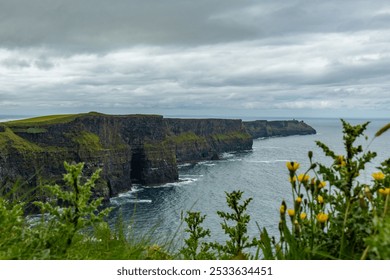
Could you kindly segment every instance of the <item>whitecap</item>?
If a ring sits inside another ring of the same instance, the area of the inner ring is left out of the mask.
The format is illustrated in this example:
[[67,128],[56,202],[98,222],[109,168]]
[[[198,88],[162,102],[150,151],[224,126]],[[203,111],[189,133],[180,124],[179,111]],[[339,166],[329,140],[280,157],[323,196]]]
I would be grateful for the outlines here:
[[128,191],[123,193],[118,194],[117,198],[118,197],[133,197],[135,193],[136,193],[140,192],[144,190],[144,189],[145,188],[140,185],[133,185],[131,190]]
[[246,162],[253,163],[262,163],[269,164],[283,162],[287,162],[291,160],[249,160]]
[[230,153],[226,152],[222,154],[221,157],[223,159],[228,159],[233,157],[236,156],[232,153]]
[[150,188],[165,188],[178,187],[190,184],[197,181],[199,179],[197,178],[181,178],[179,181],[165,184],[161,185],[147,187]]
[[188,167],[193,165],[193,163],[182,163],[184,164],[180,164],[179,163],[178,168]]
[[216,164],[211,161],[205,161],[197,163],[198,165],[209,166],[215,166]]
[[152,200],[150,199],[131,199],[133,200],[128,200],[129,203],[152,203]]
[[232,162],[241,161],[244,159],[240,158],[234,158],[232,159],[227,159],[227,161]]

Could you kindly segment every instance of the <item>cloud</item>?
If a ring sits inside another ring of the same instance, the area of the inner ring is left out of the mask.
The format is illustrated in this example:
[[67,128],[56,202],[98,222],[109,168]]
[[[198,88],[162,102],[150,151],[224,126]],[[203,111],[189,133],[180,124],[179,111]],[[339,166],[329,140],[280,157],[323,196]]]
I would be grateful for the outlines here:
[[178,0],[156,1],[117,0],[113,2],[98,0],[75,1],[43,0],[14,0],[3,1],[0,16],[0,110],[13,112],[22,110],[37,113],[43,111],[85,111],[174,113],[185,112],[223,115],[234,112],[242,115],[273,111],[305,114],[306,110],[317,110],[325,115],[332,110],[343,110],[353,113],[360,110],[376,110],[376,116],[383,116],[390,104],[388,94],[390,86],[390,52],[388,48],[390,36],[390,6],[384,1],[291,1],[208,0],[190,1]]
[[305,0],[293,0],[289,1],[209,0],[188,1],[184,0],[118,0],[114,1],[98,0],[34,0],[4,0],[0,12],[0,44],[4,47],[50,47],[64,51],[104,51],[138,45],[200,45],[247,40],[271,38],[292,34],[350,32],[369,30],[387,29],[390,20],[388,1],[377,0],[368,2],[363,0],[327,1],[322,2]]
[[12,47],[48,46],[71,51],[98,51],[138,44],[198,44],[248,38],[251,34],[251,30],[244,30],[240,27],[213,21],[211,18],[214,13],[226,10],[235,9],[252,1],[244,0],[239,2],[231,0],[210,0],[188,1],[167,0],[163,1],[155,0],[118,0],[114,1],[98,0],[86,0],[82,1],[74,0],[38,0],[34,1],[26,0],[4,1],[0,13],[0,41],[3,46]]

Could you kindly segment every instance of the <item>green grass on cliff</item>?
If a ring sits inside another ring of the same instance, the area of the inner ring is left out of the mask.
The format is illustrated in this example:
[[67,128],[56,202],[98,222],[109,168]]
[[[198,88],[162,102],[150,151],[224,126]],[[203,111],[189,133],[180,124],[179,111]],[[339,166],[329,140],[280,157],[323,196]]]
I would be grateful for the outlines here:
[[180,144],[188,142],[205,142],[205,138],[195,134],[196,133],[190,132],[186,132],[188,133],[182,133],[178,135],[172,136],[168,138],[168,141],[171,141],[175,143],[176,144]]
[[253,138],[249,134],[245,132],[240,132],[239,131],[235,132],[226,134],[217,134],[213,135],[213,138],[218,141],[226,141],[230,140],[235,139],[245,140]]
[[77,134],[77,135],[73,137],[73,141],[74,141],[87,150],[92,151],[102,150],[104,148],[101,144],[99,136],[93,133],[86,131],[82,131]]
[[[195,134],[196,133],[190,132],[185,132],[187,133],[182,133],[178,135],[172,136],[171,136],[166,140],[172,142],[176,144],[181,144],[189,142],[196,142],[203,143],[207,142],[207,137],[203,137]],[[223,134],[215,134],[211,136],[214,140],[221,141],[227,141],[237,139],[244,140],[251,139],[251,137],[248,133],[244,132],[237,131],[235,132]]]
[[5,128],[5,132],[0,132],[0,151],[4,149],[4,150],[8,150],[10,146],[11,147],[19,151],[25,152],[26,151],[32,151],[36,152],[43,151],[43,149],[37,145],[30,142],[22,138],[17,135],[9,128]]
[[64,115],[53,115],[37,117],[27,119],[17,120],[4,123],[9,126],[16,127],[33,126],[48,125],[50,124],[65,123],[73,121],[76,117],[83,115],[84,114],[68,114]]

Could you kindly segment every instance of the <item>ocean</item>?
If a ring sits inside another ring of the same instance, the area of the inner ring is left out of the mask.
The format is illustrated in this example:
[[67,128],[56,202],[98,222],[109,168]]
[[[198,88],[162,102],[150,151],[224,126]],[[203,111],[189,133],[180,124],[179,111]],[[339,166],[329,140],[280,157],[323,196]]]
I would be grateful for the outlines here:
[[[254,198],[248,207],[251,219],[248,230],[248,234],[251,238],[259,235],[258,227],[266,227],[271,235],[278,236],[279,208],[283,199],[292,207],[291,194],[291,188],[288,179],[287,161],[298,161],[301,165],[300,171],[304,172],[309,166],[308,151],[314,151],[313,161],[327,163],[331,162],[316,145],[314,141],[322,141],[339,154],[343,154],[342,133],[342,126],[339,119],[308,119],[304,121],[318,130],[316,135],[295,136],[261,139],[254,140],[253,149],[247,151],[223,154],[221,160],[200,162],[195,164],[182,164],[179,169],[179,182],[171,183],[153,187],[135,186],[133,190],[111,199],[111,205],[113,209],[111,222],[114,223],[119,213],[127,224],[130,233],[136,237],[150,237],[169,242],[173,240],[179,247],[184,235],[185,224],[183,218],[187,211],[198,211],[207,216],[202,226],[211,230],[212,240],[223,242],[226,237],[220,225],[222,221],[216,211],[228,211],[225,192],[240,190],[244,192],[243,198]],[[378,152],[378,157],[360,174],[360,180],[370,182],[371,174],[382,161],[390,157],[390,131],[375,140],[369,145],[377,130],[389,122],[390,120],[373,120],[366,131],[369,140],[362,139],[361,144],[370,150]],[[350,123],[359,124],[365,120],[352,120]]]
[[[248,236],[253,237],[260,235],[257,225],[261,228],[266,227],[270,235],[278,235],[279,209],[281,201],[285,200],[290,207],[292,206],[290,185],[288,179],[287,161],[298,161],[301,165],[300,171],[304,172],[309,166],[308,151],[313,151],[313,161],[325,163],[331,162],[316,145],[314,141],[322,141],[339,154],[343,154],[342,133],[341,121],[337,119],[304,119],[305,122],[317,130],[317,135],[279,137],[254,140],[252,150],[222,154],[221,160],[200,162],[195,164],[184,164],[179,167],[179,182],[150,187],[135,185],[132,190],[111,199],[110,206],[114,209],[111,213],[109,222],[114,226],[120,214],[129,233],[136,238],[149,237],[159,242],[174,241],[175,246],[180,246],[183,239],[185,227],[183,219],[187,211],[198,211],[207,216],[202,226],[211,230],[212,240],[223,242],[226,238],[220,225],[222,221],[217,215],[217,211],[228,211],[225,192],[240,190],[244,192],[243,198],[254,198],[247,208],[251,218],[248,230]],[[390,157],[390,131],[377,138],[370,143],[374,136],[375,132],[388,123],[390,120],[372,120],[366,132],[368,140],[362,139],[361,144],[367,149],[378,152],[378,156],[360,175],[359,179],[366,182],[371,181],[371,174],[382,161]],[[16,118],[11,116],[2,116],[0,120]],[[365,120],[354,120],[350,123],[359,124]]]

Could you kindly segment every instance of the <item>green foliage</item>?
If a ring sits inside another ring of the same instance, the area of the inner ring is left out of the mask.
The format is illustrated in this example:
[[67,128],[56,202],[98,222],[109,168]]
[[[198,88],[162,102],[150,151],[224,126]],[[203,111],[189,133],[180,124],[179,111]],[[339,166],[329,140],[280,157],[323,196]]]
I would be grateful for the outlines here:
[[21,254],[21,249],[19,245],[22,240],[25,228],[25,222],[23,216],[23,204],[13,204],[1,196],[0,199],[0,259],[5,259],[9,256],[17,256]]
[[[321,163],[312,162],[313,153],[309,151],[310,168],[303,173],[296,174],[300,164],[292,162],[287,163],[291,185],[292,197],[292,207],[288,208],[286,203],[282,202],[280,213],[281,220],[279,225],[280,235],[280,240],[273,244],[275,255],[270,254],[269,249],[267,255],[279,259],[348,259],[373,258],[387,253],[379,252],[377,243],[383,238],[388,226],[383,220],[387,215],[390,175],[389,161],[382,163],[381,172],[372,174],[374,179],[372,185],[361,183],[358,178],[368,162],[375,158],[377,153],[363,150],[362,145],[356,144],[357,140],[363,136],[368,123],[354,126],[342,120],[345,155],[338,155],[322,142],[316,142],[327,157],[331,158],[332,162],[329,166]],[[309,174],[314,174],[311,179]],[[375,249],[375,254],[371,252]]]
[[100,170],[98,170],[84,183],[81,182],[82,172],[84,166],[83,162],[72,166],[66,163],[64,165],[67,172],[63,177],[67,190],[62,189],[59,185],[47,186],[43,186],[53,194],[53,199],[49,202],[34,202],[41,210],[43,214],[49,214],[49,227],[61,234],[64,244],[60,244],[65,250],[71,245],[77,233],[81,230],[99,223],[103,222],[104,217],[108,215],[110,208],[99,211],[102,202],[102,198],[95,200],[91,200],[92,190],[95,182],[99,177]]
[[203,215],[203,217],[200,212],[192,212],[188,211],[185,220],[187,224],[187,228],[185,231],[190,234],[189,238],[184,241],[186,245],[180,249],[180,253],[182,254],[185,259],[199,260],[206,259],[213,259],[215,258],[214,254],[210,250],[210,244],[205,242],[201,242],[201,238],[202,239],[206,237],[210,237],[210,229],[204,229],[201,225],[207,216]]
[[375,229],[375,233],[369,236],[366,240],[368,246],[365,252],[367,256],[371,259],[385,260],[389,260],[390,258],[390,217],[388,216],[383,219],[375,219],[374,222]]
[[247,236],[247,226],[250,220],[250,215],[246,213],[248,205],[252,200],[252,198],[244,200],[242,204],[239,204],[243,194],[243,191],[234,191],[231,193],[226,193],[226,198],[227,204],[232,211],[233,212],[227,212],[217,211],[217,214],[223,219],[222,228],[229,239],[223,244],[216,242],[200,242],[201,238],[210,237],[210,230],[205,229],[200,226],[204,221],[206,216],[202,216],[199,212],[188,212],[188,216],[185,218],[188,228],[185,230],[190,234],[189,238],[184,241],[186,245],[179,251],[185,259],[248,259],[254,257],[249,253],[245,252],[245,249],[259,246],[259,241],[255,238],[251,241],[249,241],[249,236]]
[[12,203],[3,196],[0,196],[0,259],[149,259],[168,259],[172,258],[163,247],[150,245],[150,240],[141,240],[133,241],[128,239],[127,228],[124,227],[123,223],[120,219],[116,228],[112,230],[105,220],[111,208],[102,208],[102,199],[92,199],[92,190],[99,176],[100,170],[96,171],[90,178],[86,179],[82,176],[83,163],[71,165],[64,163],[67,173],[63,176],[64,186],[50,185],[42,187],[52,195],[47,202],[34,202],[41,210],[41,218],[34,220],[24,215],[24,204]]
[[247,236],[247,227],[250,220],[250,215],[246,213],[248,205],[253,199],[249,198],[240,203],[243,193],[242,191],[234,191],[231,193],[226,193],[226,198],[227,204],[232,211],[233,212],[227,212],[217,211],[218,216],[223,219],[223,223],[221,225],[225,233],[230,238],[223,245],[216,243],[211,244],[219,253],[223,259],[246,259],[250,256],[244,252],[244,249],[258,246],[258,242],[255,238],[251,241],[249,241],[249,236]]

